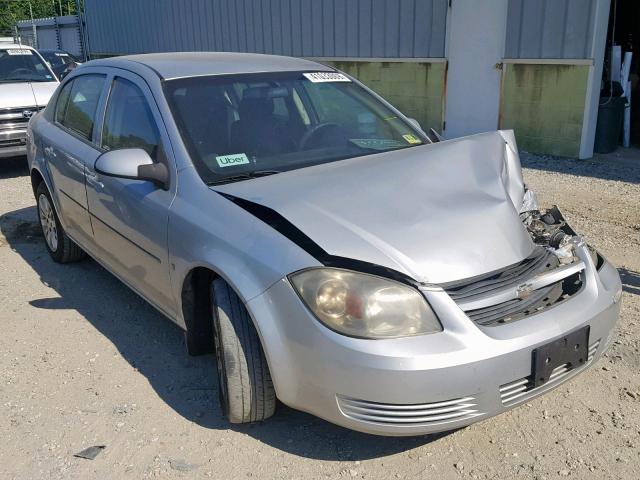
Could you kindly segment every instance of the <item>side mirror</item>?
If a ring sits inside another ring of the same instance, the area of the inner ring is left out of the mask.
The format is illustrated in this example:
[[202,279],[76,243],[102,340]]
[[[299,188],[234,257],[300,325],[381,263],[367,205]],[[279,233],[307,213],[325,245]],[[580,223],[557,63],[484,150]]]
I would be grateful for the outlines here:
[[100,174],[108,176],[139,180],[146,180],[151,181],[167,191],[169,180],[169,174],[165,165],[161,163],[154,163],[148,153],[142,149],[132,148],[107,151],[98,158],[95,164],[95,171]]

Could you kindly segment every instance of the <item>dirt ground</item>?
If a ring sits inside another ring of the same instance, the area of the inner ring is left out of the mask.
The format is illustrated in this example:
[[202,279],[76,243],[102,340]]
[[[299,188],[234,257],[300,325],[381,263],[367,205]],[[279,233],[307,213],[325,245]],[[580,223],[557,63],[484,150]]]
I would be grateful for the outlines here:
[[[0,479],[35,479],[258,478],[281,479],[353,478],[379,479],[412,478],[454,479],[463,478],[516,478],[640,479],[640,152],[634,151],[586,162],[559,160],[523,155],[526,182],[537,191],[542,204],[559,204],[572,225],[619,267],[624,286],[623,309],[616,342],[606,357],[587,372],[550,393],[502,415],[449,434],[411,438],[389,438],[369,436],[342,429],[303,413],[281,407],[274,418],[263,424],[231,428],[220,415],[212,356],[190,358],[185,351],[182,332],[93,261],[64,266],[54,264],[45,253],[24,160],[0,161],[0,455]],[[77,458],[72,455],[94,444],[107,446],[94,460]]]

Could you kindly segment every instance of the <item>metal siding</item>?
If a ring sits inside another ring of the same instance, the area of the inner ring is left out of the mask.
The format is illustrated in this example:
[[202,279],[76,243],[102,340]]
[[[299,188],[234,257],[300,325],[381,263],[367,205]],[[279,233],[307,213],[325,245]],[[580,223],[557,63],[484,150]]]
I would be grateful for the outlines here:
[[[430,32],[429,50],[425,52],[426,55],[416,53],[415,56],[418,57],[422,56],[433,57],[444,56],[446,32],[446,22],[448,5],[447,1],[437,0],[431,0],[431,21],[430,28],[426,26],[424,28],[429,28]],[[442,55],[436,55],[437,52],[443,52]]]
[[345,28],[345,43],[344,52],[346,57],[357,57],[359,49],[359,32],[358,9],[358,2],[353,0],[346,2],[339,2],[345,4],[345,12],[344,16]]
[[414,55],[415,9],[415,0],[400,0],[399,5],[399,12],[398,53],[398,57],[413,57]]
[[295,56],[303,56],[302,39],[303,35],[302,33],[301,10],[301,6],[299,0],[291,0],[290,17],[292,32],[291,40],[292,44],[291,53]]
[[122,54],[161,51],[203,50],[259,52],[301,56],[330,57],[444,57],[444,52],[447,6],[448,0],[185,0],[178,2],[167,0],[111,0],[107,2],[99,0],[85,0],[86,21],[91,49],[94,54]]
[[345,57],[349,56],[348,46],[349,42],[348,38],[349,30],[353,23],[353,22],[348,21],[347,6],[346,2],[338,0],[334,2],[334,15],[335,19],[334,34],[334,55],[340,57]]
[[416,14],[416,18],[426,19],[423,22],[415,24],[413,44],[414,52],[414,56],[422,56],[426,57],[430,56],[431,48],[431,37],[430,32],[433,21],[433,1],[426,1],[422,2],[416,2],[415,8]]
[[593,32],[595,17],[595,0],[509,0],[505,52],[505,58],[526,58],[535,59],[539,58],[582,59],[591,57],[591,39]]
[[385,44],[386,38],[385,23],[385,0],[372,0],[371,21],[371,27],[372,37],[371,41],[372,45],[372,57],[385,57]]
[[[80,32],[78,18],[74,15],[70,16],[50,17],[37,19],[33,20],[36,27],[38,48],[45,49],[63,49],[76,56],[81,57],[83,56]],[[33,28],[30,20],[19,21],[17,25],[19,36],[24,43],[33,45]]]

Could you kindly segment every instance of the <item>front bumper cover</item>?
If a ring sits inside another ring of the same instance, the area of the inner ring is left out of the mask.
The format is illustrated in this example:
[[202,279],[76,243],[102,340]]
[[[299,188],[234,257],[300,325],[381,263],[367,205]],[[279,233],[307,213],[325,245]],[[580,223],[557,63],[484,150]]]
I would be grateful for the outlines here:
[[[249,301],[247,305],[256,322],[279,399],[291,407],[311,413],[341,426],[368,433],[387,435],[417,435],[455,429],[495,415],[546,392],[572,378],[599,359],[612,342],[614,329],[619,314],[621,285],[618,273],[611,264],[605,263],[598,272],[584,247],[577,252],[586,265],[584,289],[567,302],[523,320],[497,327],[480,327],[473,323],[441,288],[423,289],[424,294],[442,322],[444,332],[424,336],[385,340],[365,340],[346,337],[329,330],[314,319],[284,278],[261,295]],[[577,369],[555,372],[551,381],[536,388],[527,384],[532,365],[532,350],[585,326],[590,326],[590,355],[587,364]]]

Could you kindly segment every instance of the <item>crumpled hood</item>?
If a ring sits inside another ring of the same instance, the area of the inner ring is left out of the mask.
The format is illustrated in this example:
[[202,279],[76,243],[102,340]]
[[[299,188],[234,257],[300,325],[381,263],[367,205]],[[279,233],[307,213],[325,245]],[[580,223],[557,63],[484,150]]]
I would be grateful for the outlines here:
[[10,83],[0,84],[0,108],[8,108],[38,106],[42,107],[46,106],[48,102],[58,85],[56,80],[51,82],[31,82]]
[[479,275],[519,262],[532,253],[534,246],[519,217],[524,193],[520,164],[512,131],[486,133],[440,143],[356,158],[292,171],[253,180],[212,187],[217,191],[263,205],[276,211],[310,238],[329,254],[368,262],[397,270],[422,282],[443,283]]

